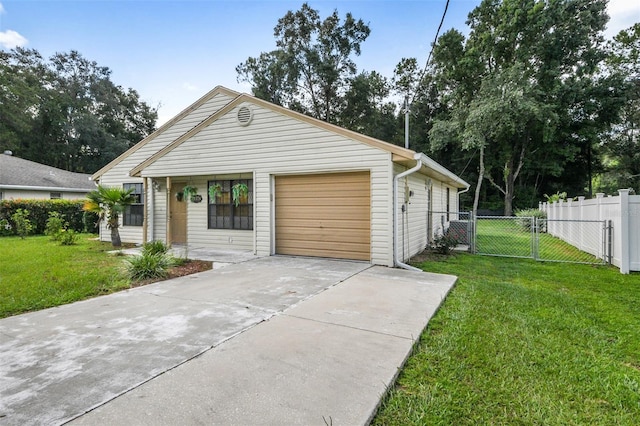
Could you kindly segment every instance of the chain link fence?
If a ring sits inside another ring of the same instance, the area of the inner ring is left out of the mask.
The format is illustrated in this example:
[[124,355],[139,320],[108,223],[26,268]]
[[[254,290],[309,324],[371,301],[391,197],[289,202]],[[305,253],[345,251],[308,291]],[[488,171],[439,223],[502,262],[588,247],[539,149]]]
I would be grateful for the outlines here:
[[464,249],[480,255],[523,258],[529,258],[541,261],[573,263],[600,264],[610,263],[611,245],[610,223],[606,221],[580,220],[552,220],[530,217],[481,216],[472,217],[471,212],[431,212],[430,222],[433,226],[430,235],[435,236],[447,235],[459,241],[458,249]]
[[609,239],[610,231],[608,221],[584,220],[560,220],[538,219],[537,224],[538,228],[536,246],[537,259],[543,261],[597,264],[610,263],[611,243]]

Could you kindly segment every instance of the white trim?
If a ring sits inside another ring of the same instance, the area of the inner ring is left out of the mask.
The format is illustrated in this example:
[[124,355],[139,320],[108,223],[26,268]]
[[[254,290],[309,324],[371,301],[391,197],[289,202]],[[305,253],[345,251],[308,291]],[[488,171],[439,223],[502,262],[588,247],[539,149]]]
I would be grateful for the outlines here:
[[23,190],[43,191],[56,192],[69,192],[86,193],[91,192],[91,189],[74,188],[58,187],[33,186],[15,185],[10,185],[0,184],[0,189]]

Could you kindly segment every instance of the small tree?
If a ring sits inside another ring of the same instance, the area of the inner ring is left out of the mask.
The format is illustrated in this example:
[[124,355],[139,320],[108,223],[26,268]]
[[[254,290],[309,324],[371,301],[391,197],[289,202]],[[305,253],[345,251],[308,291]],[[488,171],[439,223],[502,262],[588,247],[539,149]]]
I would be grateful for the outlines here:
[[23,239],[32,232],[33,226],[31,222],[28,218],[29,214],[29,211],[22,209],[18,209],[11,217],[15,225],[16,233]]
[[118,187],[108,187],[99,185],[97,189],[87,194],[87,200],[83,206],[83,210],[98,213],[100,221],[105,220],[107,228],[111,231],[111,240],[113,247],[121,247],[122,243],[119,233],[119,215],[130,205],[136,200],[131,194],[134,188],[128,190]]

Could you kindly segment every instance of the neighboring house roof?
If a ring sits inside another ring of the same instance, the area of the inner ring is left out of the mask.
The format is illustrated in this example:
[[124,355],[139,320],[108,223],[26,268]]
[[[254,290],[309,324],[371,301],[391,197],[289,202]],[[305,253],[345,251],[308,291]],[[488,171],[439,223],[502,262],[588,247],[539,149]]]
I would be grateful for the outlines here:
[[[237,106],[245,102],[254,104],[329,131],[391,153],[393,161],[405,165],[414,162],[417,152],[368,136],[331,124],[271,103],[247,94],[241,94],[237,95],[232,101],[168,145],[163,148],[131,170],[129,174],[133,176],[139,176],[142,170],[190,138],[196,135],[212,123],[228,113]],[[434,173],[440,178],[460,188],[468,188],[469,184],[422,153],[425,159],[425,168]],[[184,114],[194,108],[191,107],[180,114]],[[215,90],[225,89],[218,86]],[[175,120],[183,117],[179,115]]]
[[92,175],[92,179],[95,181],[123,160],[156,138],[192,112],[217,95],[221,93],[231,97],[235,97],[239,95],[239,93],[221,86],[217,86],[195,102],[148,136],[126,151]]
[[71,172],[42,164],[19,158],[9,154],[5,153],[0,155],[0,188],[15,189],[48,190],[70,192],[88,192],[95,189],[95,183],[90,180],[91,175]]

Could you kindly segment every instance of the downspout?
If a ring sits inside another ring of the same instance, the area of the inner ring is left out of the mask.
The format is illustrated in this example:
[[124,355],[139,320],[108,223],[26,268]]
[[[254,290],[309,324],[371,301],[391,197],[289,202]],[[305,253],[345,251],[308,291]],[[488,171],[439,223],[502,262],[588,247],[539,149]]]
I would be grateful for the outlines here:
[[457,211],[460,212],[460,194],[462,194],[467,192],[470,190],[470,186],[467,186],[466,189],[457,192]]
[[398,183],[400,179],[421,169],[423,163],[422,160],[422,154],[418,153],[413,156],[417,162],[416,166],[399,174],[394,177],[393,188],[393,256],[394,266],[415,271],[422,272],[422,270],[411,266],[400,261],[398,255]]
[[158,184],[151,177],[150,179],[151,184],[149,185],[150,189],[150,199],[148,203],[149,205],[147,215],[148,213],[148,229],[147,233],[149,237],[149,241],[155,241],[155,235],[154,231],[155,225],[155,196],[156,188]]

